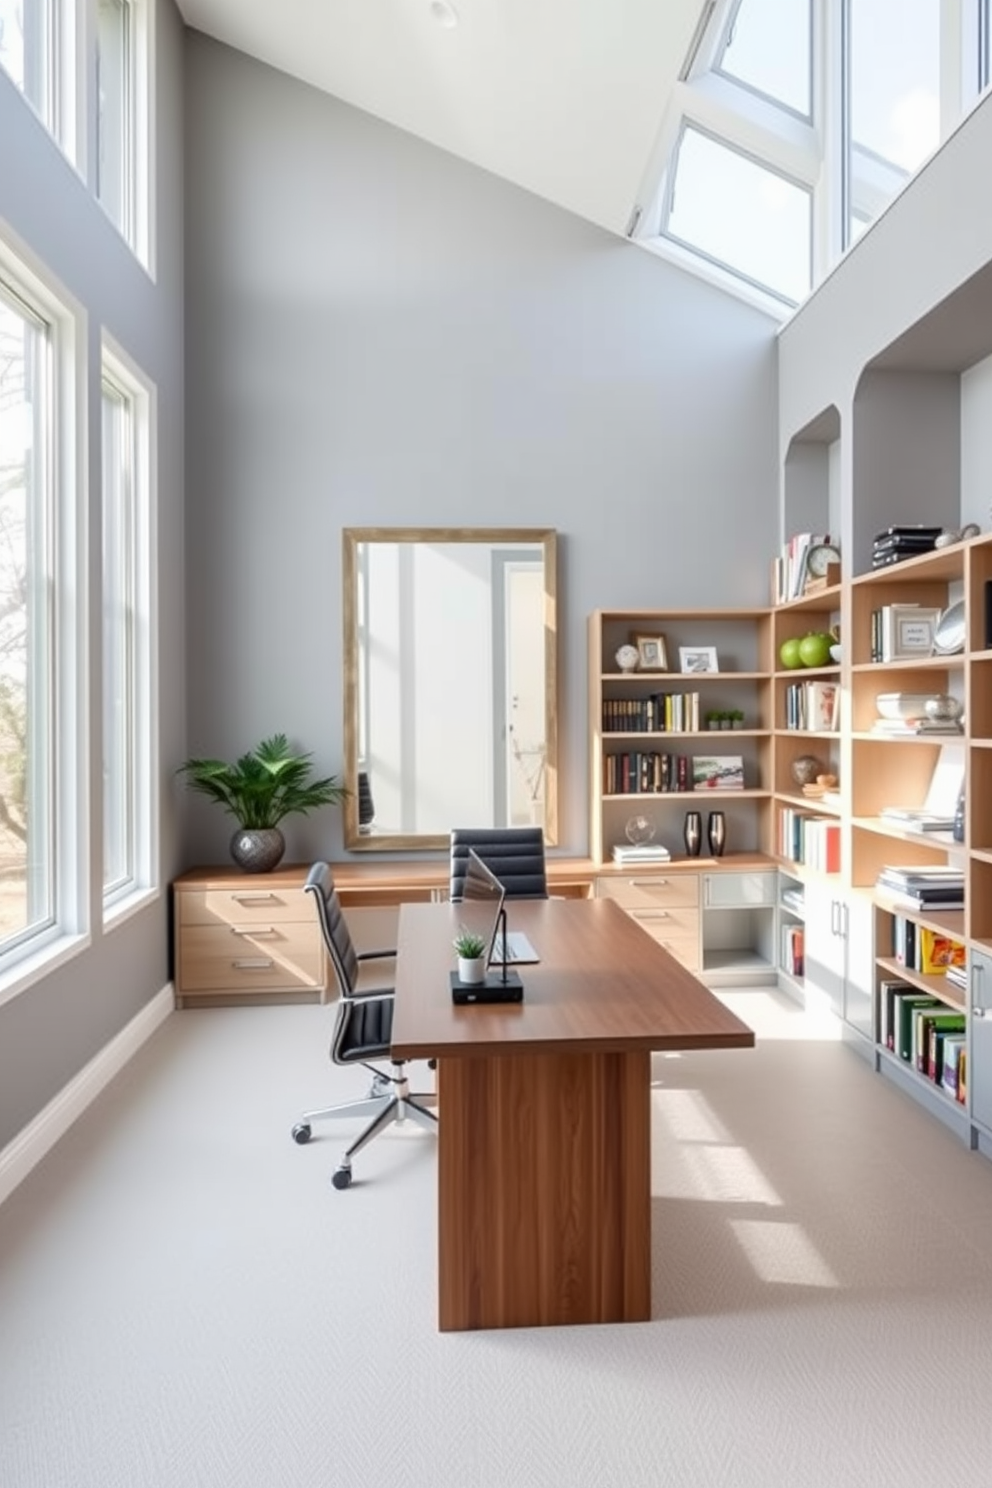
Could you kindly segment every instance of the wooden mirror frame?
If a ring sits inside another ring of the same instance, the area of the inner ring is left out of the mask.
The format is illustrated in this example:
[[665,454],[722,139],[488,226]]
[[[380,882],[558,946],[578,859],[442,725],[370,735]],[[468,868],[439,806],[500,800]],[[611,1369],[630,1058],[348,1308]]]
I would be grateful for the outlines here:
[[[342,532],[343,653],[343,709],[344,779],[350,791],[342,806],[344,846],[349,851],[398,851],[443,849],[449,846],[449,834],[421,834],[359,833],[358,779],[359,695],[358,560],[360,544],[392,543],[535,545],[542,547],[544,568],[545,785],[544,836],[549,847],[558,844],[557,655],[557,535],[555,529],[536,528],[344,528]],[[484,825],[455,822],[451,825]]]

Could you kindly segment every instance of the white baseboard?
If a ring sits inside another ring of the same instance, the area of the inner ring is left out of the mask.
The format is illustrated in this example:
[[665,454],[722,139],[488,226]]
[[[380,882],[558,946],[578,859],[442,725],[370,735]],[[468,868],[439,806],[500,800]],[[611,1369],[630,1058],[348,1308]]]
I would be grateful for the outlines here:
[[0,1153],[0,1204],[4,1201],[169,1015],[175,1007],[174,989],[171,982],[159,992],[46,1106]]

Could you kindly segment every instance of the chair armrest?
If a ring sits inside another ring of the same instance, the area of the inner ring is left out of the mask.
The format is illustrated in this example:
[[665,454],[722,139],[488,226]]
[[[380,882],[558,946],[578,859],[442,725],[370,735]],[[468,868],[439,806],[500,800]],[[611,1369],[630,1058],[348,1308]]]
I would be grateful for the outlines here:
[[357,960],[361,962],[378,959],[395,959],[397,953],[396,949],[386,949],[382,950],[375,950],[365,951],[357,953]]

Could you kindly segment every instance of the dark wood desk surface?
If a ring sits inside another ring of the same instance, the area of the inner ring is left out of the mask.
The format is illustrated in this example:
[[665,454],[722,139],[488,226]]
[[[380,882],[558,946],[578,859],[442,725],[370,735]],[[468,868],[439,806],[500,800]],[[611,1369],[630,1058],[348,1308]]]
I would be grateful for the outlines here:
[[552,900],[508,903],[509,928],[526,932],[541,962],[517,967],[525,988],[523,1004],[455,1006],[451,1001],[449,974],[456,964],[452,943],[458,927],[457,904],[403,904],[400,915],[392,1050],[399,1058],[511,1054],[752,1047],[755,1034],[611,900]]

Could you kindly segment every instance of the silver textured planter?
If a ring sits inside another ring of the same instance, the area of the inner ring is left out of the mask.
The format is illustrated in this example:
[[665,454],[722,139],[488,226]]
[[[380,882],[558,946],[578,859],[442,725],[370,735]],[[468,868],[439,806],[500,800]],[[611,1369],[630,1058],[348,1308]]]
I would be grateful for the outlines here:
[[239,828],[231,838],[230,853],[235,863],[244,871],[250,873],[270,872],[280,863],[285,851],[285,840],[279,828],[274,827],[267,829],[255,829]]

